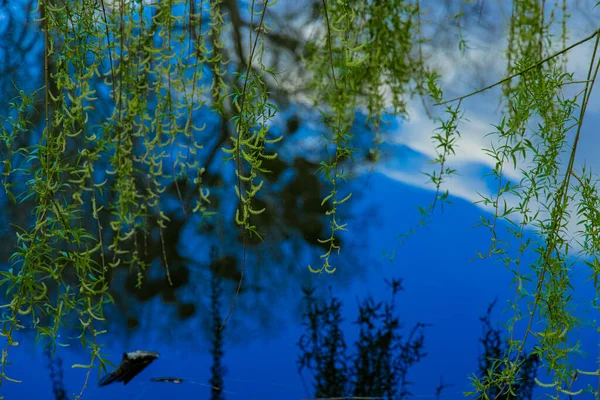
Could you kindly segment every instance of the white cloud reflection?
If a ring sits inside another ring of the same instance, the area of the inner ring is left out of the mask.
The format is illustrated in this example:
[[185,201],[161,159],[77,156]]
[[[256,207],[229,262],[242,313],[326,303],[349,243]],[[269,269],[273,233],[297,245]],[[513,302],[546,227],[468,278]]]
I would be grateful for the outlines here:
[[[446,165],[459,173],[445,180],[441,188],[452,195],[473,203],[481,200],[480,194],[490,197],[497,195],[497,183],[492,183],[489,175],[496,163],[484,150],[499,144],[494,136],[488,134],[496,130],[493,125],[500,123],[502,115],[498,105],[500,90],[496,88],[464,100],[461,105],[465,119],[459,125],[460,137],[455,154],[451,156]],[[456,48],[454,54],[446,49],[432,52],[437,55],[430,60],[441,73],[445,99],[469,93],[505,77],[506,61],[504,54],[505,45],[503,35],[493,36],[487,43],[484,36],[466,32],[469,47],[462,56]],[[377,171],[394,180],[435,192],[434,186],[423,173],[430,173],[440,167],[427,163],[436,157],[436,149],[431,137],[439,123],[428,117],[419,98],[410,103],[409,119],[400,123],[397,131],[387,135],[385,139],[394,154],[404,147],[411,149],[412,162],[395,162],[393,156],[381,162]],[[582,129],[575,163],[576,171],[580,171],[583,165],[595,171],[600,171],[600,158],[598,152],[600,141],[595,128],[600,121],[600,89],[596,87],[587,110]],[[588,72],[594,44],[592,40],[568,52],[568,71],[575,73],[575,80],[585,80]],[[595,30],[581,15],[575,13],[569,23],[569,36],[568,45],[588,36]],[[514,183],[518,183],[524,175],[507,162],[504,166],[503,180],[509,179]],[[572,204],[571,214],[574,218],[568,223],[568,232],[571,237],[581,228],[577,226],[575,204]],[[583,89],[583,84],[566,86],[564,92],[566,96],[572,96]],[[507,197],[508,206],[516,205],[517,198]],[[493,212],[492,207],[478,203],[486,212]],[[441,116],[442,107],[434,107],[434,112]],[[563,171],[569,154],[563,154]],[[568,135],[571,140],[575,133],[574,129]],[[531,209],[541,206],[532,204]]]

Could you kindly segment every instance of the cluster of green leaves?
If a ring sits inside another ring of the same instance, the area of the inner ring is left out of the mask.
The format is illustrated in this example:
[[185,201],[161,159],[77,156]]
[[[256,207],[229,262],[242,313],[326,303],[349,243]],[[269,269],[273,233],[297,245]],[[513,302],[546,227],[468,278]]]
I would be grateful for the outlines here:
[[[497,182],[496,195],[482,197],[481,203],[494,211],[491,219],[482,217],[480,225],[488,228],[491,233],[490,250],[479,257],[497,257],[514,276],[515,297],[510,303],[513,315],[506,325],[509,333],[509,348],[498,362],[503,365],[500,373],[490,370],[487,375],[473,380],[477,398],[498,398],[509,395],[519,383],[519,376],[529,360],[524,355],[526,345],[533,348],[532,355],[540,358],[552,383],[536,382],[541,386],[555,389],[557,400],[562,394],[575,395],[585,391],[570,392],[575,369],[572,356],[580,354],[579,345],[569,334],[582,325],[574,314],[575,306],[572,302],[572,286],[569,272],[574,263],[570,255],[579,251],[573,243],[567,228],[578,192],[581,200],[577,206],[578,218],[585,228],[583,232],[583,253],[586,257],[593,256],[599,251],[595,237],[596,227],[590,209],[595,206],[596,192],[589,176],[576,176],[574,161],[586,107],[599,65],[596,56],[598,32],[569,47],[565,47],[567,10],[566,2],[556,2],[549,11],[542,1],[515,0],[512,7],[507,50],[508,78],[461,99],[502,84],[506,108],[502,119],[491,136],[492,146],[485,151],[495,164],[491,174]],[[596,42],[587,79],[576,83],[560,58],[568,50],[595,37]],[[564,50],[552,53],[556,46],[551,30],[555,24],[563,30],[559,39]],[[583,84],[583,89],[573,97],[566,96],[564,87],[570,84]],[[518,183],[506,177],[506,168],[518,170],[523,177]],[[500,240],[498,221],[505,221],[510,239]],[[524,256],[531,253],[537,254],[537,259],[528,266],[523,264]],[[527,238],[526,231],[530,227],[537,231],[539,240]],[[517,338],[516,329],[520,322],[524,325],[524,334]],[[592,278],[598,274],[593,262],[586,261],[592,268]],[[574,185],[570,179],[574,176],[580,183]],[[497,388],[495,397],[488,394]]]
[[[226,77],[235,73],[225,56],[223,1],[167,0],[151,4],[132,0],[39,1],[38,13],[44,37],[44,86],[29,94],[21,91],[0,127],[0,145],[3,188],[11,202],[36,201],[30,225],[19,227],[18,246],[11,259],[12,268],[0,274],[8,301],[3,307],[1,334],[8,339],[1,357],[0,382],[12,379],[6,375],[9,347],[17,345],[13,335],[29,320],[49,346],[68,344],[57,342],[61,328],[78,329],[81,343],[91,353],[86,380],[96,360],[105,368],[98,336],[104,333],[104,306],[112,300],[108,290],[111,271],[122,265],[138,273],[138,287],[147,267],[145,238],[158,236],[162,245],[162,264],[171,283],[164,233],[169,222],[162,199],[167,182],[174,182],[183,214],[198,213],[200,222],[211,216],[209,192],[202,184],[205,168],[196,157],[203,146],[196,134],[205,128],[196,118],[205,106],[231,122],[236,130],[223,154],[235,163],[235,190],[239,203],[235,219],[245,238],[247,233],[262,238],[255,220],[264,210],[257,196],[263,184],[260,175],[269,172],[265,165],[278,156],[273,148],[281,138],[270,135],[270,122],[278,110],[268,90],[267,77],[275,78],[275,71],[265,65],[266,10],[275,3],[263,2],[260,8],[252,1],[247,61],[241,48],[236,51],[246,67],[229,86]],[[495,214],[480,223],[491,231],[491,249],[481,257],[497,256],[514,275],[513,315],[508,324],[509,348],[501,374],[492,374],[474,380],[476,392],[485,399],[491,387],[501,387],[500,393],[510,392],[523,366],[525,346],[534,338],[533,353],[542,360],[553,382],[540,384],[566,394],[575,369],[569,358],[579,350],[569,335],[582,323],[574,317],[569,272],[573,263],[568,256],[576,251],[565,229],[574,208],[581,227],[579,249],[591,271],[590,278],[598,292],[600,199],[593,173],[584,167],[578,172],[574,162],[585,112],[600,63],[597,58],[599,32],[566,48],[567,1],[556,1],[554,5],[533,0],[513,0],[508,39],[508,78],[501,81],[506,108],[487,153],[496,164],[492,174],[498,183],[496,195],[481,199]],[[340,251],[339,236],[348,226],[340,220],[338,208],[352,197],[341,184],[351,177],[346,163],[354,161],[354,138],[352,133],[356,112],[364,112],[375,137],[374,159],[378,159],[379,130],[386,114],[406,116],[408,99],[416,94],[444,103],[436,71],[426,67],[422,54],[421,11],[419,0],[322,1],[316,38],[309,43],[304,62],[311,75],[311,91],[328,130],[325,139],[328,159],[322,161],[320,171],[332,189],[321,201],[328,206],[330,236],[319,240],[326,248],[322,266],[309,271],[334,273],[331,256]],[[460,139],[461,101],[470,95],[459,98],[457,106],[449,106],[432,138],[438,154],[433,161],[440,169],[428,175],[436,190],[432,203],[421,211],[423,225],[439,202],[447,202],[449,192],[441,190],[444,179],[456,172],[446,164]],[[597,40],[586,81],[576,83],[558,58],[572,48],[591,39]],[[43,92],[44,128],[37,133],[27,118]],[[195,202],[180,190],[179,183],[191,180],[199,188]],[[506,221],[514,241],[500,241],[498,221]],[[520,171],[524,177],[517,183],[506,178],[506,167]],[[575,97],[564,95],[566,85],[583,85]],[[522,265],[525,254],[532,252],[539,258],[527,268]],[[525,229],[536,228],[540,241],[526,239]],[[101,92],[109,92],[112,103],[108,106],[97,101]],[[98,122],[96,110],[108,107],[110,117]],[[40,135],[32,146],[21,146],[26,135]],[[515,329],[521,320],[525,325],[525,336],[517,338]],[[557,25],[563,30],[558,41],[550,34]],[[559,41],[564,50],[550,53]],[[334,345],[339,331],[331,332],[330,339]],[[158,229],[147,229],[153,217]],[[84,220],[85,214],[94,217],[91,225]],[[461,32],[460,49],[467,47]],[[210,24],[201,22],[207,13]],[[460,13],[455,16],[460,29]]]
[[419,2],[408,2],[403,0],[361,2],[343,1],[323,2],[322,12],[325,25],[321,37],[314,41],[310,49],[311,56],[307,61],[307,67],[312,73],[312,87],[315,91],[314,106],[318,107],[330,132],[325,137],[327,148],[333,149],[328,161],[322,161],[320,170],[331,187],[331,191],[323,200],[323,204],[329,201],[333,205],[327,213],[330,217],[330,236],[319,241],[330,246],[322,256],[323,264],[320,268],[308,268],[315,273],[332,273],[337,269],[329,262],[332,254],[341,250],[336,235],[346,230],[347,224],[341,222],[337,214],[337,207],[350,199],[352,193],[342,194],[340,183],[352,177],[344,166],[344,161],[351,161],[354,153],[352,128],[356,112],[362,109],[366,113],[368,123],[375,135],[374,139],[375,147],[372,151],[374,161],[378,159],[380,139],[379,130],[386,114],[406,116],[406,100],[416,93],[424,94],[425,70],[421,53],[416,51],[423,40],[421,36]]
[[[237,184],[234,188],[239,201],[239,206],[236,211],[235,220],[238,225],[242,227],[243,246],[242,271],[236,294],[229,313],[223,323],[223,327],[230,316],[240,291],[246,262],[246,233],[257,236],[262,242],[262,237],[251,221],[251,216],[258,216],[264,212],[266,208],[254,209],[252,202],[265,181],[261,180],[255,183],[259,174],[271,172],[263,166],[263,162],[273,160],[278,157],[277,153],[267,153],[266,146],[280,141],[283,136],[268,138],[269,128],[269,122],[276,114],[278,110],[276,106],[269,102],[269,96],[264,78],[265,74],[275,79],[275,71],[266,67],[263,62],[264,50],[264,39],[268,29],[265,19],[267,8],[274,5],[277,1],[264,1],[261,11],[255,12],[255,1],[253,0],[250,8],[251,16],[250,26],[253,26],[253,20],[255,13],[261,17],[254,37],[251,29],[249,39],[250,49],[245,74],[239,76],[238,82],[244,82],[241,86],[234,86],[233,99],[234,114],[232,119],[235,127],[236,135],[231,137],[233,147],[221,149],[236,163],[236,170]],[[258,72],[254,70],[254,63],[258,64]]]
[[[20,98],[12,102],[12,113],[4,118],[0,132],[0,149],[3,168],[3,186],[10,200],[16,202],[35,199],[31,226],[19,227],[18,247],[11,258],[12,268],[1,272],[0,281],[9,302],[3,306],[1,334],[7,338],[7,348],[2,350],[0,381],[13,380],[4,372],[8,363],[8,346],[17,346],[13,334],[29,321],[47,346],[69,345],[58,341],[60,329],[76,330],[83,347],[90,350],[90,364],[73,366],[88,369],[84,389],[96,361],[103,370],[107,362],[101,354],[98,336],[104,333],[104,306],[113,300],[108,292],[111,271],[119,266],[138,271],[138,286],[142,285],[142,273],[147,266],[140,253],[148,251],[146,243],[139,243],[137,238],[158,235],[162,244],[163,264],[170,279],[163,232],[170,220],[162,210],[161,194],[165,191],[165,182],[193,179],[200,191],[192,212],[207,217],[208,191],[202,187],[203,168],[197,159],[197,151],[202,148],[195,135],[204,128],[197,125],[199,111],[205,104],[202,95],[210,90],[204,86],[203,65],[212,67],[213,108],[220,110],[226,90],[223,79],[225,61],[219,52],[224,46],[220,38],[223,20],[218,3],[211,6],[208,13],[214,22],[208,29],[202,29],[201,14],[207,12],[203,4],[180,0],[167,1],[148,6],[145,2],[120,0],[107,4],[91,0],[60,2],[46,0],[39,3],[39,22],[44,34],[44,86],[31,94],[20,91]],[[45,121],[41,139],[29,147],[22,147],[24,137],[36,133],[27,121],[39,93],[43,93]],[[94,113],[105,105],[98,102],[98,92],[110,92],[109,118],[100,122]],[[148,219],[156,215],[157,232],[146,231]],[[189,214],[189,199],[178,194],[182,209]],[[180,28],[185,22],[189,28],[181,33]],[[93,216],[90,226],[84,216]]]
[[[45,123],[41,141],[29,148],[12,149],[13,138],[30,133],[21,117],[33,103],[33,97],[23,94],[17,117],[3,127],[6,148],[5,177],[14,179],[12,183],[5,185],[10,198],[17,202],[33,197],[37,205],[33,212],[33,223],[31,227],[22,227],[18,237],[18,247],[11,259],[14,268],[2,272],[0,285],[5,287],[9,302],[2,307],[8,311],[3,313],[1,334],[7,338],[7,348],[3,350],[0,383],[5,379],[10,380],[6,373],[8,346],[18,345],[13,339],[14,331],[23,328],[23,319],[30,321],[49,346],[66,343],[57,343],[59,329],[65,324],[72,323],[83,346],[90,349],[91,357],[89,368],[100,355],[100,345],[96,338],[105,332],[94,325],[104,320],[103,305],[112,299],[107,295],[106,266],[95,261],[95,254],[104,251],[101,241],[82,226],[81,217],[87,211],[97,212],[94,201],[91,211],[86,207],[81,192],[101,190],[102,184],[95,184],[91,176],[95,150],[87,150],[94,138],[88,131],[86,125],[89,112],[93,109],[95,91],[91,82],[99,73],[104,36],[95,20],[93,2],[85,1],[70,5],[57,6],[45,1],[39,5],[42,23],[45,33]],[[13,184],[20,177],[26,177],[24,188]],[[71,151],[78,143],[84,147],[76,156]],[[19,167],[10,169],[11,161],[20,162]],[[54,65],[54,72],[50,73],[50,63]]]
[[[429,205],[425,207],[419,206],[418,209],[420,217],[416,225],[410,229],[407,233],[398,234],[398,243],[389,255],[384,253],[391,261],[393,261],[397,252],[413,234],[415,234],[418,228],[426,225],[433,215],[437,205],[439,203],[443,211],[444,204],[450,204],[449,195],[449,190],[442,190],[442,186],[450,176],[456,173],[455,169],[448,167],[447,163],[450,157],[455,154],[456,147],[460,138],[459,124],[463,118],[463,114],[460,109],[461,103],[460,100],[457,105],[446,105],[445,110],[446,117],[434,117],[434,119],[439,125],[432,133],[431,139],[436,150],[437,156],[428,163],[436,165],[436,169],[431,172],[425,174],[428,178],[430,183],[435,187],[435,193],[432,200]],[[442,102],[443,98],[443,92],[439,83],[439,76],[435,70],[427,70],[423,72],[426,80],[427,89],[426,93],[438,104]]]
[[[504,377],[505,370],[510,369],[510,364],[505,360],[513,360],[514,354],[510,354],[508,349],[507,342],[503,336],[503,331],[493,326],[491,320],[491,313],[497,301],[497,299],[489,305],[486,313],[480,319],[484,333],[480,339],[483,351],[479,358],[479,370],[477,375],[484,379],[487,377]],[[535,354],[524,354],[517,376],[509,391],[503,386],[491,386],[486,389],[485,396],[501,400],[526,399],[531,400],[533,396],[533,392],[535,385],[535,381],[540,362],[539,357]],[[476,393],[467,393],[467,395],[473,395]]]
[[[250,216],[261,214],[265,209],[254,209],[251,203],[264,183],[263,179],[255,183],[259,173],[267,173],[271,172],[262,165],[265,160],[273,160],[277,158],[277,153],[267,153],[266,145],[278,143],[283,137],[268,138],[269,128],[268,123],[275,115],[278,110],[274,104],[270,104],[266,86],[260,74],[250,70],[244,77],[243,90],[234,87],[233,103],[236,108],[236,114],[233,118],[239,136],[231,138],[234,147],[222,149],[237,163],[236,174],[239,182],[235,188],[236,194],[240,201],[241,208],[236,211],[235,222],[251,235],[255,234],[262,239],[255,226],[250,221]],[[260,60],[260,69],[274,76],[273,70],[267,70]],[[246,174],[242,161],[248,165],[248,171]]]
[[[516,0],[512,2],[507,48],[508,77],[492,85],[452,100],[444,100],[434,72],[428,74],[428,94],[440,105],[458,101],[456,107],[447,106],[448,120],[441,122],[441,127],[433,139],[439,154],[433,162],[441,167],[439,172],[428,175],[437,190],[433,201],[428,208],[420,208],[421,215],[420,226],[425,223],[439,200],[447,201],[448,192],[440,193],[440,185],[444,177],[456,172],[444,167],[448,157],[461,142],[457,127],[462,115],[458,112],[463,100],[501,84],[505,110],[495,132],[489,134],[491,147],[484,150],[495,164],[491,174],[497,183],[496,193],[491,196],[482,195],[481,204],[493,210],[491,218],[481,217],[480,225],[491,230],[490,250],[478,255],[483,258],[497,257],[514,276],[515,297],[510,303],[513,314],[507,324],[509,337],[507,350],[501,354],[487,373],[473,379],[476,398],[509,398],[519,386],[525,369],[530,368],[529,357],[524,356],[526,346],[533,348],[531,357],[537,357],[548,372],[551,383],[536,381],[539,386],[556,390],[555,399],[564,393],[571,396],[595,390],[589,386],[586,390],[570,391],[576,374],[598,375],[598,371],[582,371],[573,364],[573,356],[581,354],[578,342],[573,339],[574,330],[585,324],[574,314],[575,309],[569,272],[575,263],[573,254],[583,255],[583,261],[591,270],[590,278],[598,294],[598,267],[597,182],[590,170],[583,165],[581,173],[576,172],[575,157],[585,113],[600,64],[597,57],[599,31],[567,47],[567,22],[569,12],[566,1],[558,1],[551,5],[545,2]],[[566,68],[567,51],[592,39],[596,40],[587,78],[577,82]],[[574,218],[582,228],[574,238],[566,226]],[[517,182],[506,177],[507,168],[520,172],[524,178]],[[581,85],[581,90],[571,97],[565,89],[566,85]],[[531,227],[539,234],[539,241],[528,238],[525,231]],[[508,238],[498,233],[499,221],[506,222]],[[523,263],[528,254],[536,254],[538,259],[529,265]],[[459,48],[462,52],[466,49],[465,36],[460,32]],[[524,334],[517,338],[516,327],[524,326]],[[408,234],[402,236],[402,244],[417,228],[413,228]],[[557,38],[554,32],[556,26],[562,32]],[[597,310],[596,299],[592,303]]]

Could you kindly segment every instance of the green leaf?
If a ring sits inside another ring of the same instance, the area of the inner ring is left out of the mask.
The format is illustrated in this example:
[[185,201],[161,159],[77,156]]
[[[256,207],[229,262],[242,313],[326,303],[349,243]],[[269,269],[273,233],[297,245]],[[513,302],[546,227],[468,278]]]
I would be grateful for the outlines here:
[[72,368],[89,369],[93,368],[93,365],[74,364],[70,367]]

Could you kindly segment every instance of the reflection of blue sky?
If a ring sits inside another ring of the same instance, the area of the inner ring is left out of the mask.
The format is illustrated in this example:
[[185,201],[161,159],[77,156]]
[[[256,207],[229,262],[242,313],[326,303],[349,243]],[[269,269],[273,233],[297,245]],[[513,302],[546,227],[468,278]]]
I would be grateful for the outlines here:
[[[374,195],[364,200],[364,205],[377,205],[383,219],[370,229],[367,243],[368,255],[383,260],[379,266],[369,265],[360,281],[356,281],[349,287],[340,286],[326,276],[314,276],[313,281],[324,294],[330,284],[334,294],[343,299],[347,341],[356,338],[351,322],[356,316],[356,299],[370,294],[380,301],[389,298],[382,278],[403,277],[405,290],[398,299],[401,318],[408,330],[416,321],[431,324],[426,330],[426,350],[428,354],[412,371],[409,378],[416,383],[412,391],[421,398],[433,398],[433,391],[442,375],[445,382],[454,384],[443,398],[458,399],[462,391],[469,388],[466,378],[475,370],[479,348],[477,340],[480,334],[479,316],[483,314],[491,301],[498,295],[499,304],[494,315],[496,320],[505,320],[511,313],[501,311],[515,294],[510,287],[510,273],[496,261],[473,259],[477,250],[484,252],[489,244],[489,234],[483,229],[471,229],[477,223],[478,209],[459,199],[414,236],[399,250],[394,263],[384,261],[380,253],[395,246],[394,234],[408,230],[417,221],[414,205],[427,203],[432,193],[397,183],[379,174],[371,176],[369,191]],[[295,344],[302,333],[292,311],[285,317],[300,296],[300,283],[296,289],[273,305],[284,314],[281,325],[275,334],[267,338],[254,337],[235,344],[226,344],[224,361],[228,371],[224,381],[228,399],[298,399],[307,396],[296,371],[295,361],[298,353]],[[105,351],[113,361],[119,361],[122,352],[140,348],[158,351],[162,357],[127,386],[117,384],[102,388],[95,387],[95,371],[85,397],[91,400],[107,398],[122,399],[209,398],[209,388],[198,384],[208,384],[210,363],[208,343],[201,341],[195,348],[184,342],[164,342],[165,337],[149,332],[144,337],[140,336],[121,342],[109,341]],[[24,345],[10,349],[10,360],[15,363],[8,369],[9,376],[25,381],[19,385],[5,383],[1,389],[8,398],[50,399],[50,385],[40,351],[30,349],[27,340],[22,340]],[[88,356],[73,342],[73,352],[61,349],[59,353],[65,360],[66,384],[69,392],[78,390],[83,381],[84,370],[70,370],[69,364],[86,362]],[[194,382],[180,385],[152,384],[147,381],[151,377],[172,375],[186,378]],[[581,330],[579,339],[585,341],[582,349],[595,353],[593,329]],[[580,284],[584,277],[575,269],[578,295],[590,293],[590,283]],[[579,361],[578,366],[593,370],[593,358]],[[157,302],[153,320],[160,319],[161,308]],[[344,266],[340,265],[337,278],[344,281]],[[227,329],[238,335],[236,324],[234,320]],[[306,269],[305,263],[299,262],[297,268]]]
[[[408,330],[416,321],[433,324],[426,329],[426,349],[428,356],[412,370],[410,377],[415,383],[413,391],[417,398],[432,398],[440,377],[454,386],[441,398],[458,399],[462,391],[469,389],[467,378],[476,368],[480,330],[478,318],[497,295],[500,301],[493,316],[504,322],[510,314],[500,312],[515,294],[510,285],[511,274],[500,263],[489,260],[472,260],[478,251],[485,252],[489,245],[489,232],[482,228],[472,229],[482,212],[489,218],[485,211],[470,204],[479,199],[478,192],[488,195],[496,192],[496,182],[488,176],[491,165],[481,150],[490,144],[486,136],[498,121],[495,93],[486,93],[464,102],[468,121],[461,128],[462,137],[457,153],[449,163],[459,171],[444,186],[450,190],[453,204],[417,232],[398,253],[394,263],[387,262],[380,254],[396,246],[395,234],[406,232],[417,223],[418,213],[415,206],[426,206],[432,199],[433,187],[422,172],[430,172],[436,167],[427,163],[435,153],[429,136],[435,125],[425,117],[420,105],[415,102],[411,120],[385,127],[382,160],[369,182],[368,193],[355,207],[377,206],[380,219],[368,232],[350,230],[350,236],[366,241],[368,258],[382,260],[379,266],[367,265],[361,275],[361,280],[336,291],[337,281],[345,281],[344,265],[339,266],[336,279],[326,276],[309,277],[324,292],[331,283],[334,293],[343,299],[348,330],[347,341],[353,340],[351,320],[356,316],[356,298],[371,294],[380,301],[387,297],[382,278],[403,277],[405,290],[399,297],[399,311]],[[274,305],[284,315],[275,335],[264,339],[248,333],[246,343],[225,344],[225,362],[228,372],[225,378],[226,399],[296,399],[307,396],[296,371],[297,341],[301,333],[295,316],[300,289],[300,284]],[[211,362],[206,341],[191,350],[188,343],[170,343],[151,331],[147,338],[137,337],[121,342],[112,339],[105,351],[117,363],[122,352],[140,348],[161,352],[161,358],[127,386],[117,384],[102,388],[95,388],[96,375],[94,371],[84,399],[120,399],[209,398],[210,387],[200,385],[209,383]],[[4,383],[0,393],[8,398],[50,399],[51,391],[44,359],[39,350],[30,349],[28,338],[22,338],[20,347],[10,348],[8,376],[24,381],[20,385]],[[473,89],[471,61],[480,57],[497,58],[503,44],[493,43],[481,44],[474,39],[472,48],[464,59],[464,65],[445,65],[444,84],[459,83],[449,90],[449,94],[464,94]],[[597,93],[588,111],[577,156],[578,165],[585,163],[598,171],[600,166],[597,155],[598,141],[595,127],[599,121]],[[320,137],[313,135],[317,126],[310,123],[301,128],[286,144],[281,157],[291,157],[297,150],[317,155],[323,145]],[[72,363],[86,363],[88,356],[73,342],[73,351],[61,349],[59,353],[65,362],[65,380],[69,394],[80,389],[85,371],[69,368]],[[588,272],[580,262],[573,267],[577,312],[593,318],[589,302],[594,296],[590,282],[584,282]],[[589,357],[576,360],[580,369],[595,370],[596,336],[593,327],[587,327],[576,335]],[[574,51],[570,64],[583,78],[591,48],[589,44]],[[153,376],[181,376],[194,382],[177,385],[147,383]],[[575,23],[571,36],[573,42],[589,33]],[[502,72],[501,67],[484,77],[488,83],[495,81]],[[226,328],[236,335],[243,335],[232,320]],[[594,381],[580,377],[579,388]],[[296,268],[306,270],[306,262],[300,259]],[[162,313],[159,302],[153,305],[156,315]]]
[[[314,277],[314,282],[325,292],[329,284],[334,284],[333,293],[341,297],[344,302],[347,332],[353,332],[351,322],[356,315],[355,298],[371,294],[377,299],[388,298],[383,282],[383,277],[403,277],[406,290],[399,298],[399,309],[407,328],[418,321],[434,324],[426,330],[426,348],[428,355],[410,377],[416,384],[413,393],[430,395],[442,374],[445,382],[457,384],[457,391],[467,387],[460,384],[476,364],[479,328],[477,316],[484,312],[489,302],[508,287],[507,275],[502,268],[490,269],[490,263],[469,262],[475,249],[485,247],[488,238],[471,229],[465,220],[476,221],[476,213],[465,202],[459,201],[457,205],[410,240],[408,245],[400,250],[394,263],[385,262],[379,267],[368,267],[363,280],[338,291],[334,282],[326,276]],[[256,339],[249,343],[226,346],[225,362],[228,372],[225,380],[229,398],[264,399],[299,398],[306,396],[295,368],[297,353],[295,345],[301,333],[297,322],[289,317],[289,322],[282,326],[277,336],[266,340]],[[149,377],[171,375],[186,377],[197,382],[206,383],[209,377],[210,358],[207,354],[208,346],[203,344],[201,351],[192,353],[185,350],[186,344],[169,343],[161,344],[154,339],[149,341],[134,337],[129,343],[112,343],[106,351],[113,354],[112,359],[120,359],[120,352],[135,348],[147,348],[161,352],[162,357],[127,386],[115,385],[104,388],[89,387],[86,398],[135,398],[145,389],[144,399],[158,399],[168,395],[188,399],[191,392],[200,394],[200,398],[208,398],[208,388],[196,385],[175,385],[143,384]],[[428,201],[428,192],[400,185],[376,173],[370,180],[370,190],[381,195],[370,198],[366,203],[379,206],[380,215],[387,216],[367,239],[369,252],[375,257],[394,246],[394,234],[405,229],[414,222],[413,206]],[[33,387],[27,384],[28,380],[47,376],[39,352],[34,365],[26,361],[31,357],[23,347],[11,348],[11,359],[16,363],[9,370],[12,376],[25,380],[22,385],[4,384],[3,389],[8,397],[25,394],[34,398],[45,398],[50,392],[49,382]],[[67,367],[66,381],[69,391],[75,390],[82,380],[84,374],[83,370],[68,370],[68,364],[85,362],[87,355],[81,352],[73,353],[61,351]],[[481,282],[495,281],[499,289],[492,291]],[[293,296],[288,299],[281,299],[281,303],[293,305]],[[343,281],[344,267],[340,266],[338,273]],[[356,335],[347,334],[347,340],[352,340]],[[456,239],[448,240],[450,232]],[[235,331],[235,324],[227,328]],[[306,268],[304,263],[297,268]]]

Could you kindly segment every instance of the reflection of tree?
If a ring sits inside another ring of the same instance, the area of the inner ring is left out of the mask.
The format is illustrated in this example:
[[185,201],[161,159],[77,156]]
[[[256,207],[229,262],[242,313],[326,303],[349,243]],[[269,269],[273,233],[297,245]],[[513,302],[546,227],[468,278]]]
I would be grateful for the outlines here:
[[[36,2],[30,1],[20,1],[17,7],[13,2],[4,1],[0,2],[0,14],[2,18],[0,25],[0,67],[0,99],[4,102],[13,97],[16,92],[15,84],[18,84],[20,90],[37,89],[33,84],[32,80],[38,79],[34,68],[24,67],[38,63],[42,47],[40,39],[35,30],[35,24],[31,16]],[[29,84],[25,87],[21,87],[21,83]],[[7,104],[0,104],[3,109]]]
[[[370,398],[401,399],[410,397],[408,374],[411,367],[425,357],[423,323],[417,323],[405,339],[401,333],[402,326],[398,317],[394,299],[402,289],[401,280],[394,280],[388,283],[393,295],[390,302],[376,302],[371,296],[359,303],[359,316],[355,322],[359,330],[359,338],[354,344],[354,353],[349,353],[342,329],[342,304],[338,298],[332,296],[328,301],[318,301],[315,296],[315,288],[304,289],[305,311],[303,318],[304,331],[298,343],[300,353],[297,364],[300,375],[306,369],[313,374],[313,397],[320,398]],[[507,348],[499,330],[493,327],[491,321],[491,313],[495,301],[480,319],[483,326],[483,335],[480,340],[484,350],[479,359],[479,375],[483,376],[489,373],[500,373],[502,368],[501,361]],[[532,399],[534,382],[540,362],[536,354],[525,355],[516,383],[509,392],[500,393],[500,388],[496,387],[486,393],[490,398],[502,400]],[[436,398],[441,398],[444,390],[451,386],[440,379],[440,383],[434,391]]]
[[211,313],[212,323],[211,321],[212,339],[211,354],[213,357],[213,364],[211,367],[211,377],[210,384],[212,385],[211,396],[211,400],[224,400],[223,392],[225,368],[222,364],[222,359],[224,354],[223,345],[223,329],[221,329],[222,319],[220,311],[221,306],[220,299],[222,294],[221,279],[217,272],[218,265],[216,263],[216,247],[211,248],[211,270],[212,274],[211,287]]
[[359,303],[359,317],[355,322],[359,330],[359,338],[354,344],[354,353],[349,354],[340,325],[342,323],[341,310],[342,305],[337,297],[331,297],[328,302],[319,302],[314,296],[314,289],[304,289],[306,311],[303,318],[305,330],[298,343],[301,354],[298,360],[299,374],[306,368],[313,373],[314,396],[319,398],[352,396],[360,398],[373,397],[400,399],[410,397],[408,374],[410,368],[426,355],[423,349],[424,335],[423,330],[424,324],[418,323],[405,338],[401,331],[402,326],[396,314],[395,296],[402,290],[401,281],[395,280],[389,283],[393,298],[388,302],[375,302],[371,296]]
[[[506,368],[504,361],[506,354],[508,350],[506,341],[502,339],[501,332],[498,328],[493,327],[491,321],[491,313],[497,301],[493,301],[489,306],[484,316],[480,317],[483,329],[483,334],[480,342],[483,347],[483,352],[479,359],[479,371],[478,375],[483,378],[489,374],[501,374]],[[538,356],[532,353],[528,355],[524,353],[521,358],[522,362],[519,371],[516,382],[510,389],[506,388],[501,392],[501,387],[494,386],[486,392],[488,397],[500,400],[527,399],[532,399],[533,392],[537,370],[540,365],[540,360]]]
[[314,289],[304,289],[304,298],[306,302],[307,311],[304,317],[304,324],[307,331],[302,335],[298,344],[301,352],[298,364],[300,374],[305,367],[314,373],[314,389],[316,397],[343,397],[349,395],[349,388],[348,365],[346,353],[346,345],[340,325],[342,321],[340,300],[332,296],[329,301],[319,304],[314,296]]
[[50,372],[50,377],[52,384],[53,395],[55,400],[68,400],[67,392],[64,386],[64,379],[62,365],[62,359],[55,354],[53,355],[50,349],[45,350],[45,355],[48,361],[48,368]]

